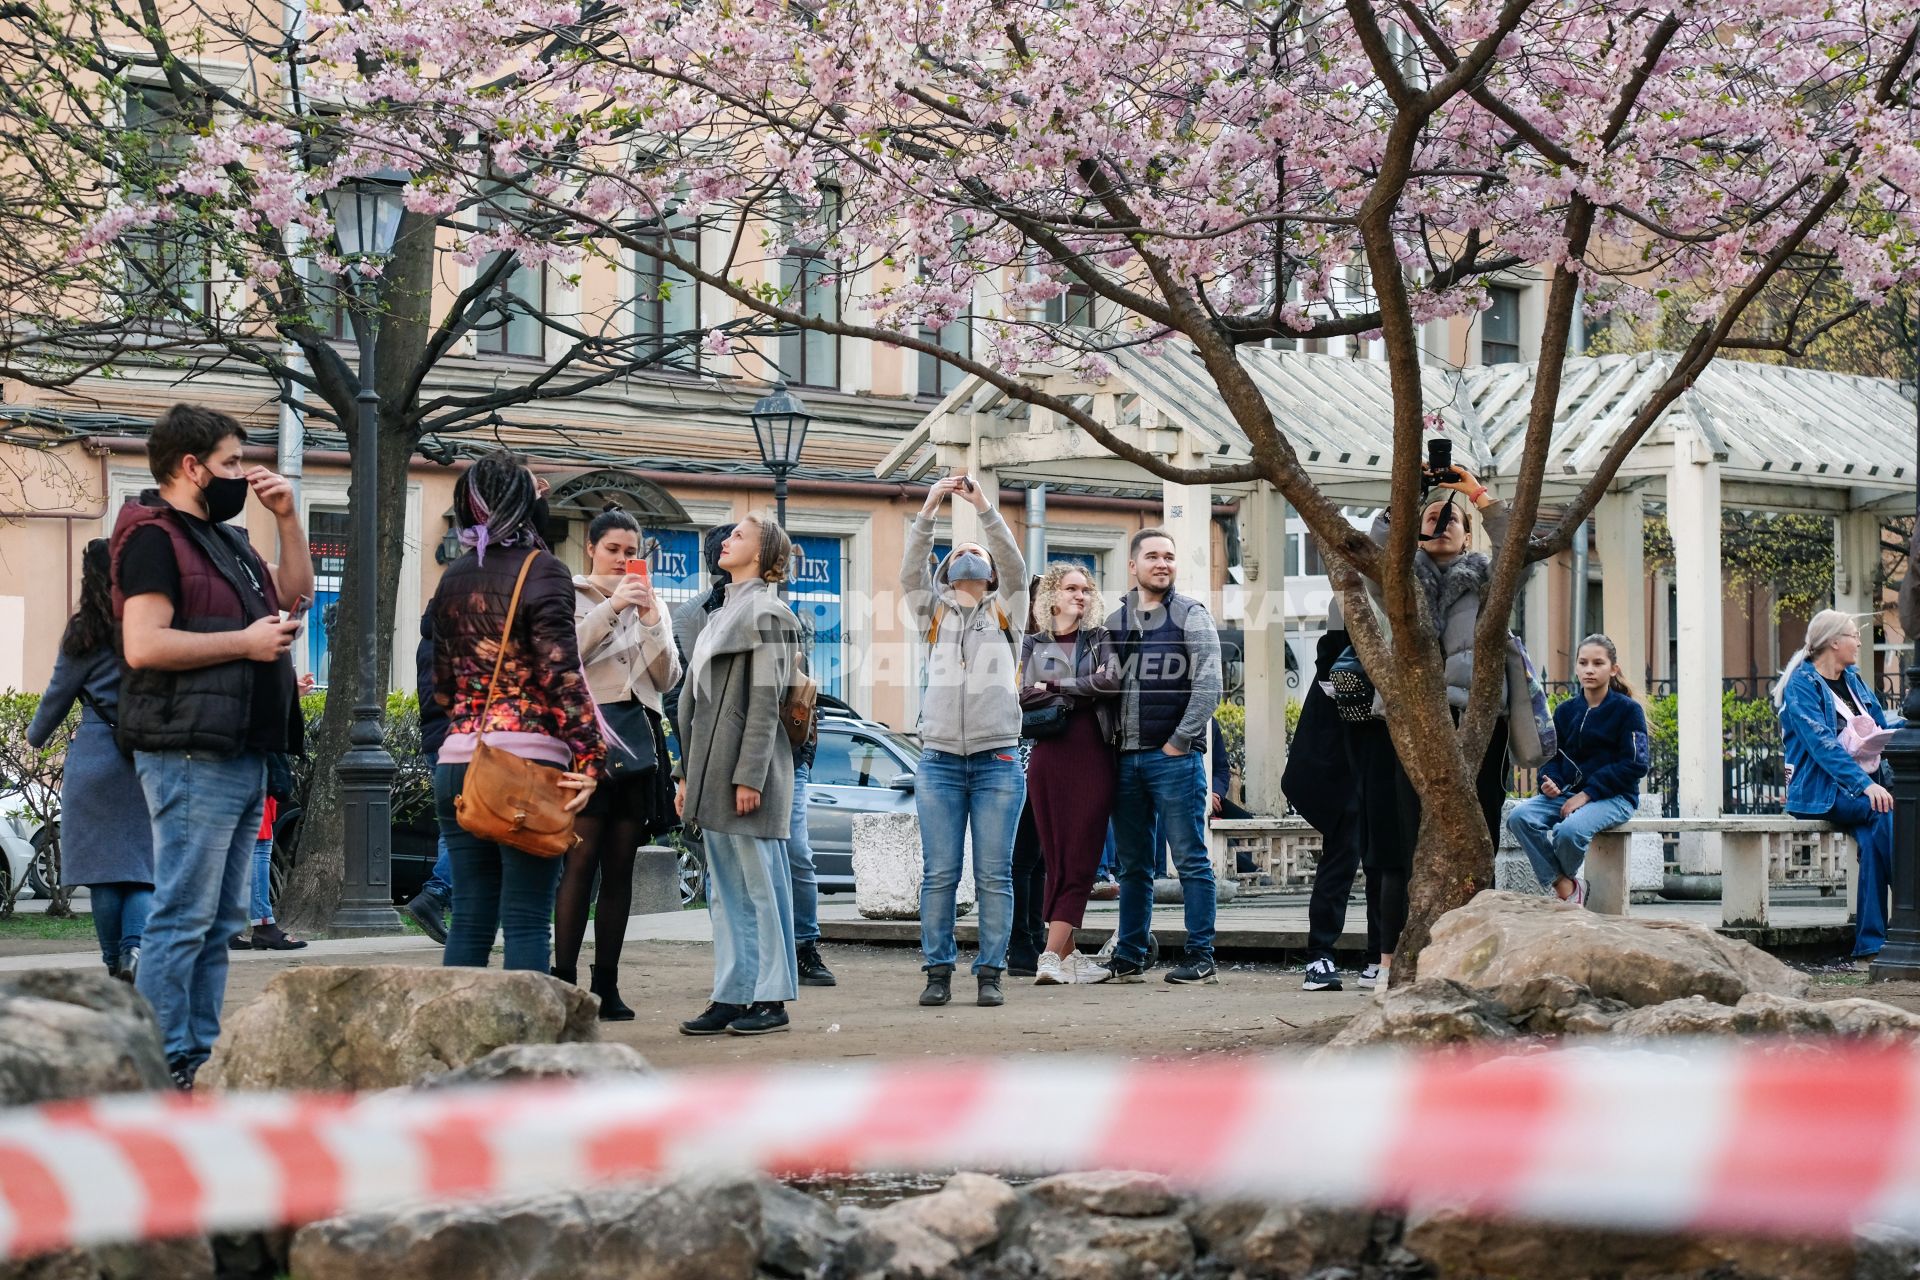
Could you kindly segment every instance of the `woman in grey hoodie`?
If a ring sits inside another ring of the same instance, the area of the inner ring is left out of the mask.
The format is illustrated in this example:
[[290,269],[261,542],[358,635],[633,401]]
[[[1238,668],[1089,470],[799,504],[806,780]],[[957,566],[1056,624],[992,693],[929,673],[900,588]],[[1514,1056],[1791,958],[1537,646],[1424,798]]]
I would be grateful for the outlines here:
[[[979,947],[974,966],[980,1006],[1004,1004],[1002,985],[1013,918],[1012,849],[1026,790],[1019,752],[1022,716],[1018,695],[1020,644],[1016,621],[1026,619],[1026,565],[1006,524],[971,478],[958,474],[936,482],[907,536],[901,579],[914,627],[929,647],[919,729],[924,749],[915,790],[923,857],[920,915],[926,985],[919,1002],[929,1007],[947,1004],[956,960],[955,899],[969,827],[979,916]],[[936,573],[930,566],[937,510],[948,496],[971,503],[979,514],[982,542],[957,544]]]
[[683,821],[698,826],[704,840],[715,947],[715,979],[711,1004],[700,1016],[680,1024],[684,1035],[761,1034],[788,1029],[785,1002],[797,996],[794,927],[787,847],[793,786],[793,756],[781,725],[780,708],[794,674],[799,635],[798,620],[776,592],[788,571],[792,543],[773,519],[751,515],[736,526],[722,547],[718,565],[731,576],[724,604],[702,625],[689,658],[679,707],[683,741],[676,806]]

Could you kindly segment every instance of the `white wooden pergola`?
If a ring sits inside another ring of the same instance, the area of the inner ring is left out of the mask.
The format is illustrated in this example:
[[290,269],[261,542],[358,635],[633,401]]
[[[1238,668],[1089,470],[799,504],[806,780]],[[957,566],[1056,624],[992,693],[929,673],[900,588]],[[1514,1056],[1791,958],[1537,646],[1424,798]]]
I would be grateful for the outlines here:
[[[1679,595],[1679,710],[1685,724],[1679,782],[1682,817],[1713,816],[1721,803],[1721,607],[1719,591],[1686,590],[1688,584],[1720,581],[1719,512],[1724,508],[1818,513],[1836,517],[1837,607],[1867,612],[1878,562],[1878,522],[1913,502],[1914,408],[1904,389],[1891,382],[1724,360],[1713,363],[1635,448],[1594,514],[1606,613],[1629,673],[1645,669],[1644,516],[1648,502],[1664,502],[1673,534]],[[1160,489],[1166,526],[1180,545],[1184,582],[1211,582],[1209,522],[1216,488],[1240,498],[1246,601],[1247,796],[1253,808],[1280,812],[1279,777],[1285,761],[1285,505],[1268,485],[1173,485],[1111,455],[1071,423],[968,377],[875,468],[878,476],[913,479],[956,467],[993,482],[1071,484]],[[1383,362],[1249,347],[1239,354],[1317,485],[1343,505],[1382,506],[1389,492],[1391,395]],[[1245,462],[1250,447],[1190,346],[1170,344],[1158,354],[1115,351],[1107,378],[1091,384],[1062,369],[1035,369],[1025,376],[1037,388],[1070,400],[1132,445],[1187,467]],[[1673,365],[1670,352],[1569,359],[1545,479],[1548,504],[1572,497]],[[1517,469],[1535,370],[1527,364],[1460,371],[1432,364],[1423,373],[1426,404],[1439,413],[1459,459],[1493,480]],[[1682,850],[1686,861],[1717,864],[1717,849],[1706,839]],[[1536,574],[1527,606],[1545,616],[1544,576]]]

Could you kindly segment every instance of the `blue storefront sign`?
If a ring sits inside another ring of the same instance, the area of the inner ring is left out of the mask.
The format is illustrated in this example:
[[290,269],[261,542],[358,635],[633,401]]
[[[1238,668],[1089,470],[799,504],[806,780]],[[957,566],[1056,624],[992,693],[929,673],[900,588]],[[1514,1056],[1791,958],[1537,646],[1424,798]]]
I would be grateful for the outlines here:
[[789,601],[811,638],[810,659],[812,670],[824,693],[844,699],[845,659],[843,620],[844,540],[836,537],[800,535],[794,538],[794,555],[789,584]]
[[698,531],[679,529],[643,530],[643,538],[656,544],[649,553],[648,560],[655,590],[664,601],[675,604],[694,598],[701,590],[701,535]]

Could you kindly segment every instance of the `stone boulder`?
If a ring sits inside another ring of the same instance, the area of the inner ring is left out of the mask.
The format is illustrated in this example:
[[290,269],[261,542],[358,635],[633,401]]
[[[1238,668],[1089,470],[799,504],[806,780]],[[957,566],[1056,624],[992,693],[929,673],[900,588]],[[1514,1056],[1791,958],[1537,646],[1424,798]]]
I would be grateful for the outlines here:
[[1752,945],[1724,937],[1710,929],[1688,923],[1604,915],[1560,907],[1542,899],[1494,890],[1482,893],[1435,923],[1431,940],[1419,958],[1421,979],[1448,979],[1505,1001],[1509,991],[1544,974],[1560,974],[1601,997],[1639,1007],[1695,996],[1730,1006],[1752,992],[1800,998],[1810,990],[1807,978]]
[[1405,1246],[1447,1280],[1523,1276],[1578,1280],[1854,1280],[1857,1248],[1848,1242],[1737,1239],[1706,1236],[1626,1233],[1482,1219],[1450,1209],[1410,1216],[1406,1226]]
[[1327,1045],[1333,1050],[1383,1043],[1434,1045],[1514,1038],[1517,1034],[1510,1009],[1487,994],[1448,980],[1423,978],[1417,982],[1389,989],[1380,999],[1366,1006]]
[[1354,1268],[1372,1245],[1373,1215],[1366,1212],[1258,1202],[1215,1202],[1196,1207],[1186,1218],[1200,1255],[1246,1280],[1305,1280],[1333,1268]]
[[453,1071],[431,1074],[418,1081],[418,1087],[430,1089],[507,1081],[651,1076],[652,1069],[644,1057],[632,1047],[614,1042],[569,1042],[557,1044],[518,1044],[505,1046]]
[[293,1280],[755,1280],[767,1273],[798,1277],[823,1273],[847,1232],[823,1204],[765,1178],[688,1178],[662,1185],[629,1185],[501,1202],[406,1208],[323,1221],[301,1229],[294,1238],[289,1267]]
[[1910,1042],[1920,1037],[1920,1016],[1881,1002],[1857,998],[1826,1002],[1797,1000],[1768,994],[1749,994],[1734,1005],[1719,1004],[1697,996],[1635,1010],[1612,1023],[1613,1035],[1627,1039],[1649,1039],[1682,1036],[1736,1035],[1806,1036]]
[[572,985],[536,972],[392,965],[384,966],[306,966],[276,974],[260,997],[228,1018],[214,1055],[198,1081],[216,1089],[357,1091],[410,1085],[426,1076],[466,1066],[504,1046],[589,1041],[598,1038],[597,998]]
[[[917,815],[909,812],[856,815],[853,820],[852,869],[855,881],[855,906],[861,916],[871,919],[918,920],[923,863]],[[969,909],[975,901],[969,834],[966,842],[955,907]]]
[[13,1106],[109,1093],[147,1091],[171,1086],[162,1040],[150,1008],[131,986],[91,970],[31,970],[9,975],[0,984],[0,1105]]
[[0,1280],[214,1280],[218,1273],[213,1250],[206,1237],[127,1244],[105,1245],[86,1250],[71,1250],[14,1261],[0,1261]]
[[1178,1211],[1182,1201],[1162,1176],[1153,1173],[1132,1171],[1092,1171],[1057,1175],[1034,1182],[1024,1190],[1044,1210],[1121,1217],[1157,1217]]
[[993,1251],[1014,1223],[1022,1207],[1021,1196],[1000,1179],[977,1173],[961,1172],[953,1176],[937,1193],[914,1197],[875,1209],[846,1208],[841,1216],[854,1231],[847,1245],[847,1271],[859,1280],[956,1280],[969,1274],[966,1264]]
[[1019,1243],[1036,1262],[1039,1274],[1049,1280],[1160,1280],[1193,1274],[1196,1256],[1192,1235],[1179,1217],[1119,1217],[1099,1215],[1047,1214],[1033,1218],[1019,1237]]

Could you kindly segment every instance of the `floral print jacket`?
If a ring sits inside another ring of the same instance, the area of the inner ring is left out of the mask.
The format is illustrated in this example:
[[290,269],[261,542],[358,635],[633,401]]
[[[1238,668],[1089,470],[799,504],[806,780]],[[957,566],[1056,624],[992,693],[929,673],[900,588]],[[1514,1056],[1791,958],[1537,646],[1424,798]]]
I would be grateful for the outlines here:
[[483,729],[489,733],[538,734],[569,745],[576,770],[598,776],[606,750],[581,663],[575,628],[575,594],[572,576],[557,558],[543,551],[491,546],[484,564],[470,551],[447,568],[430,606],[434,639],[434,699],[448,712],[451,735],[481,732],[480,722],[515,581],[527,553],[535,556],[514,620],[512,642],[501,670],[501,688]]

